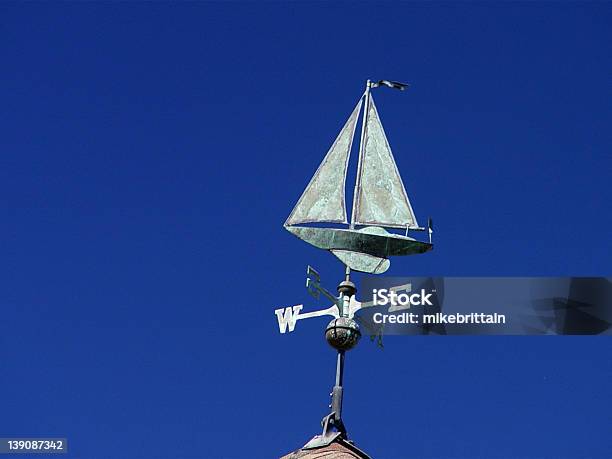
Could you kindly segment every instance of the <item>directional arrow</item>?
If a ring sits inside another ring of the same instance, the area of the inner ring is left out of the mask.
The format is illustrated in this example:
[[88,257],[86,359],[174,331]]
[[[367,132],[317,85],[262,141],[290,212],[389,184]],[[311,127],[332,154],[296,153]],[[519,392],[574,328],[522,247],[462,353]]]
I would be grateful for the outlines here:
[[[320,285],[320,274],[313,268],[308,265],[307,274],[306,287],[308,291],[315,299],[319,299],[321,294],[334,303],[326,309],[303,313],[301,312],[304,306],[303,304],[277,309],[275,311],[277,318],[280,333],[293,332],[297,321],[299,320],[328,315],[338,319],[342,315],[340,311],[344,312],[344,316],[353,319],[357,311],[374,306],[374,301],[364,302],[358,302],[354,294],[350,297],[340,295],[337,297]],[[404,291],[411,292],[411,284],[404,284],[388,289],[397,292]],[[410,306],[395,306],[393,310],[408,308]]]

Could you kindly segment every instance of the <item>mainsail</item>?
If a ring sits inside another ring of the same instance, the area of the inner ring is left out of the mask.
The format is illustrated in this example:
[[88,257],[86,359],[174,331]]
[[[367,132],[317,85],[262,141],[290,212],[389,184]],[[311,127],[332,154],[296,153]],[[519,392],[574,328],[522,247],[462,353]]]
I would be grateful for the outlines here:
[[361,98],[308,185],[285,223],[285,226],[311,222],[324,222],[347,223],[347,215],[345,201],[345,183],[349,157],[357,120],[362,104]]
[[386,227],[405,228],[417,228],[418,224],[400,176],[371,94],[369,93],[366,117],[359,160],[359,167],[352,214],[352,225],[378,225]]

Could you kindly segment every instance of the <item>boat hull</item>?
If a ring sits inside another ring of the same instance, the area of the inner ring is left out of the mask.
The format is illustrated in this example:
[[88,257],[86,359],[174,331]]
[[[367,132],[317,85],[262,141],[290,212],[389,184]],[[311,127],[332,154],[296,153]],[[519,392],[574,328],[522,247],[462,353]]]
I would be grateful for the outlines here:
[[[432,250],[434,245],[405,236],[389,233],[382,228],[376,227],[369,227],[358,230],[352,229],[323,228],[311,227],[284,226],[288,231],[306,242],[318,248],[342,253],[344,251],[365,254],[382,259],[392,256],[401,256],[419,254]],[[365,272],[374,272],[369,270],[354,269]]]

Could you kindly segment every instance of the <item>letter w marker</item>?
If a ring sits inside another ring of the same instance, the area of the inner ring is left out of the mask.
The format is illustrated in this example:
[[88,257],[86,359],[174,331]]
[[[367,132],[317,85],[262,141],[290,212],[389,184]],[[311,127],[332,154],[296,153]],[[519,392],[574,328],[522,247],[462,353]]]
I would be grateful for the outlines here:
[[297,306],[288,307],[284,309],[280,309],[274,310],[278,320],[279,330],[281,334],[285,334],[288,326],[290,332],[294,331],[298,316],[304,305],[295,305]]
[[297,321],[303,319],[305,319],[327,315],[337,318],[339,317],[338,307],[334,304],[328,308],[323,310],[314,311],[306,313],[300,313],[304,305],[300,305],[274,310],[278,320],[279,329],[282,334],[286,332],[288,325],[289,332],[293,332]]

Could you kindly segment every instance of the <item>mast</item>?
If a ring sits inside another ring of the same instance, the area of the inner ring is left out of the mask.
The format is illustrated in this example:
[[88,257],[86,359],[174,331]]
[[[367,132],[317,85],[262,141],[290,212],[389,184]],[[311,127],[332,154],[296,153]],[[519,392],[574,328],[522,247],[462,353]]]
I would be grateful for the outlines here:
[[[364,113],[362,121],[362,128],[360,138],[360,143],[358,157],[358,164],[357,173],[354,190],[351,217],[350,229],[354,229],[355,225],[354,223],[357,195],[358,197],[358,189],[357,185],[359,180],[362,160],[362,152],[364,147],[365,131],[367,124],[369,102],[371,82],[369,78],[366,83],[366,87],[364,95]],[[350,283],[350,275],[351,269],[347,264],[345,272],[345,281]],[[338,367],[343,369],[344,353],[338,354]],[[340,365],[340,360],[342,360],[342,365]]]
[[350,229],[354,229],[355,225],[355,218],[357,206],[358,192],[361,170],[364,145],[368,114],[369,112],[369,103],[370,95],[371,81],[369,78],[366,83],[366,89],[364,95],[364,113],[362,123],[362,129],[360,138],[360,142],[357,173],[354,190],[351,218]]

